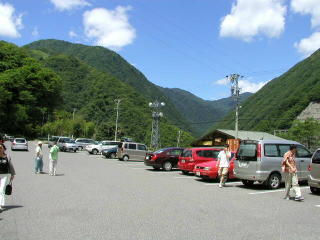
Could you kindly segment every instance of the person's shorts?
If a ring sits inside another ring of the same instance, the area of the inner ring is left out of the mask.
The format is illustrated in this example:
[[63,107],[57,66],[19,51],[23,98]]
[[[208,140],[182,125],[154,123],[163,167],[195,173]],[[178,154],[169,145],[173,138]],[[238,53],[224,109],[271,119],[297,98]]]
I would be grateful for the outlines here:
[[224,176],[228,174],[228,168],[226,167],[220,167],[218,171],[218,174],[219,176],[224,175]]

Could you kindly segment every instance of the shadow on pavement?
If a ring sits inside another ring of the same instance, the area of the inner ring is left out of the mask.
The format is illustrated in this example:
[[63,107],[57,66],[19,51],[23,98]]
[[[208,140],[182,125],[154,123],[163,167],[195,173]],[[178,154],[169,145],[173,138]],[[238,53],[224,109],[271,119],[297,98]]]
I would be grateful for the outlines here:
[[170,171],[165,171],[161,169],[156,169],[150,168],[152,169],[149,168],[144,170],[157,173],[168,173],[180,171],[179,169],[173,169]]
[[9,206],[5,206],[4,209],[3,211],[2,209],[2,212],[12,210],[10,209],[20,208],[24,206],[18,205],[7,205]]

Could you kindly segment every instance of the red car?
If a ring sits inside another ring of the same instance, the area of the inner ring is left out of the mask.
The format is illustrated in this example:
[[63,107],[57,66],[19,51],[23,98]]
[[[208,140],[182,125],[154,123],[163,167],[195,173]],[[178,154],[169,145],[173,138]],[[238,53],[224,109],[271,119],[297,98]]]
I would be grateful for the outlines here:
[[202,163],[216,160],[219,153],[222,149],[221,148],[211,147],[198,147],[196,148],[187,148],[184,150],[179,158],[178,167],[182,172],[184,174],[186,174],[190,172],[193,172],[195,165]]
[[[196,176],[201,178],[209,180],[218,179],[218,168],[217,164],[218,162],[216,158],[215,160],[202,163],[196,165],[193,171]],[[233,151],[231,154],[231,158],[228,175],[228,179],[232,179],[236,178],[233,172],[234,166],[234,158],[235,154]]]

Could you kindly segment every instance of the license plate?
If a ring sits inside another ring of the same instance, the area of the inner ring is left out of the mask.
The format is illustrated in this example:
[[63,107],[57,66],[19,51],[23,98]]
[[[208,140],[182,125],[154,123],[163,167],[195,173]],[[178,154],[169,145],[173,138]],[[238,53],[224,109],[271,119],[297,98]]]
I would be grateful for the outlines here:
[[198,170],[196,173],[196,176],[201,176],[201,174]]
[[182,163],[185,163],[185,160],[181,160]]

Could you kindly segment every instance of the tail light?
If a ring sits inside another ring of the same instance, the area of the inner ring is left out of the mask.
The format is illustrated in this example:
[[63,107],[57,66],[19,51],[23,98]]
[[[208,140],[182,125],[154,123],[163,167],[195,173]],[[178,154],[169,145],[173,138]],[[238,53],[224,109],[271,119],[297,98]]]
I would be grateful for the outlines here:
[[258,144],[257,147],[257,158],[261,158],[261,144]]
[[17,143],[13,142],[11,143],[14,145]]
[[309,164],[308,167],[308,171],[309,171],[313,170],[311,168],[311,164]]
[[155,161],[157,159],[157,155],[151,155],[151,160]]

